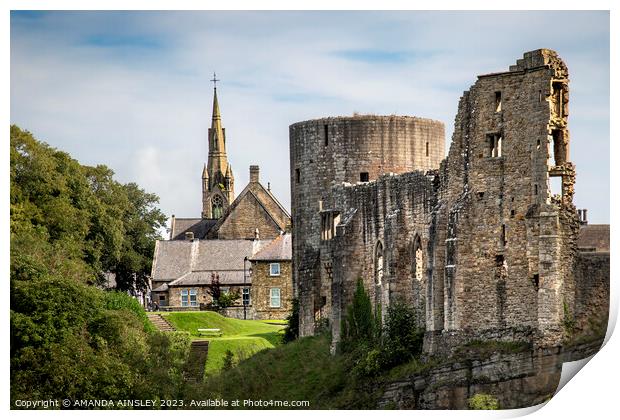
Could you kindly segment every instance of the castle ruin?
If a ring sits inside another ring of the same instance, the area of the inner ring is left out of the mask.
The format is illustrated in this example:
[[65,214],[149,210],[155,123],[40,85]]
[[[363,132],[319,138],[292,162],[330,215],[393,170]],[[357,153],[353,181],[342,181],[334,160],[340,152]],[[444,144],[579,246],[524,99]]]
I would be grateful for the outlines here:
[[[290,126],[294,290],[300,301],[300,335],[314,335],[316,323],[329,320],[334,347],[339,341],[341,320],[360,278],[377,306],[385,309],[392,301],[402,300],[415,307],[420,325],[426,329],[425,351],[434,353],[470,339],[522,340],[534,343],[536,347],[559,346],[566,337],[565,318],[590,305],[579,298],[594,295],[580,292],[579,286],[585,277],[598,275],[591,270],[606,270],[607,288],[609,279],[608,266],[583,263],[588,256],[577,251],[580,221],[573,203],[575,172],[569,153],[568,109],[569,97],[567,66],[554,51],[542,49],[526,53],[509,71],[482,75],[460,99],[450,150],[444,159],[444,128],[441,122],[415,117],[360,115],[303,121]],[[588,275],[581,267],[588,266]]]

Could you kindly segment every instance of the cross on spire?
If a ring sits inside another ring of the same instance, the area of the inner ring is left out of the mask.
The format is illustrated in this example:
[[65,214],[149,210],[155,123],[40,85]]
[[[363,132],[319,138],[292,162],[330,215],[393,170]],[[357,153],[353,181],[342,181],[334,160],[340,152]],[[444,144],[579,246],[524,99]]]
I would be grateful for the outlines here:
[[216,78],[216,74],[214,71],[213,77],[214,78],[210,80],[214,83],[214,89],[216,89],[216,83],[221,80]]

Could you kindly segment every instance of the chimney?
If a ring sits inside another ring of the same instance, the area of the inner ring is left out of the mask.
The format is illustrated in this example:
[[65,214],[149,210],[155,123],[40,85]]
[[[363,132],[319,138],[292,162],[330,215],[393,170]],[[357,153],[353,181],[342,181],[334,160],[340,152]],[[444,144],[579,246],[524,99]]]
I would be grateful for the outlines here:
[[250,182],[254,182],[258,183],[259,181],[259,166],[257,165],[251,165],[250,168]]
[[189,232],[185,232],[185,239],[189,241],[193,241],[194,239],[194,233],[190,231]]

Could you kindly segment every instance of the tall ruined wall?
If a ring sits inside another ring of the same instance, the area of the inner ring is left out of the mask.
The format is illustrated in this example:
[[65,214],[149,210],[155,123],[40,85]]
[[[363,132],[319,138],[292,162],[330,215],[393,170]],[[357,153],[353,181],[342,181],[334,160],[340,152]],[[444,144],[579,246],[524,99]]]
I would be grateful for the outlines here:
[[575,265],[575,300],[574,311],[567,315],[573,318],[575,331],[573,333],[575,338],[582,341],[604,337],[607,327],[609,313],[610,293],[610,252],[580,252]]
[[[439,164],[440,155],[426,155],[427,149],[440,151],[442,126],[432,121],[397,117],[367,117],[327,119],[298,123],[290,126],[293,229],[293,272],[301,303],[301,334],[312,334],[316,318],[330,317],[334,341],[338,342],[341,316],[351,299],[357,278],[362,278],[374,301],[384,307],[396,298],[411,302],[427,330],[425,349],[430,352],[449,349],[468,339],[504,339],[533,341],[537,347],[559,346],[567,337],[565,313],[577,310],[574,268],[579,221],[572,200],[576,172],[569,159],[568,106],[568,74],[566,66],[553,50],[530,51],[506,72],[483,75],[460,99],[449,155]],[[425,130],[415,129],[421,123]]]
[[[340,320],[353,296],[358,279],[362,279],[365,287],[375,305],[381,307],[384,315],[390,302],[398,300],[409,304],[415,309],[420,326],[424,326],[426,286],[428,275],[427,249],[429,245],[428,219],[435,202],[436,192],[434,183],[436,171],[418,171],[400,175],[385,175],[371,183],[353,186],[341,185],[333,189],[333,209],[343,209],[334,240],[322,241],[321,250],[322,265],[330,264],[332,271],[331,305],[332,339],[336,344],[340,337]],[[382,247],[382,266],[378,267],[379,247]],[[323,270],[322,276],[330,275]]]
[[[505,330],[542,327],[549,346],[562,338],[562,308],[565,299],[570,306],[574,280],[571,270],[578,224],[572,200],[574,169],[568,159],[567,102],[567,68],[553,51],[538,50],[526,54],[509,72],[484,75],[461,98],[455,122],[455,130],[449,154],[441,169],[439,203],[431,228],[436,231],[433,278],[429,286],[429,309],[427,313],[427,329],[434,331],[466,331],[478,334],[485,330]],[[560,175],[564,187],[557,198],[552,195],[550,177]]]
[[444,155],[444,126],[440,122],[413,117],[379,116],[370,115],[319,119],[297,123],[290,126],[291,181],[291,197],[293,244],[293,270],[294,280],[300,300],[301,335],[313,334],[315,319],[325,312],[328,296],[323,291],[330,290],[331,285],[321,273],[320,257],[321,235],[321,216],[319,212],[333,203],[332,187],[343,182],[356,183],[362,181],[371,181],[386,173],[400,173],[437,168]]

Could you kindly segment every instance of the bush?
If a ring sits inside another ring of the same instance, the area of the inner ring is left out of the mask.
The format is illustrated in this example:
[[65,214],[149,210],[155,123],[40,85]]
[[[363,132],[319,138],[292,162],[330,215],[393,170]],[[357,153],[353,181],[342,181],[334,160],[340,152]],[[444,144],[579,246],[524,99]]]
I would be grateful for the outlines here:
[[401,302],[395,302],[389,306],[385,322],[383,338],[384,360],[383,364],[385,368],[391,367],[408,362],[414,357],[420,354],[422,349],[424,334],[424,330],[417,326],[415,313],[412,308]]
[[284,331],[284,334],[282,338],[283,343],[288,343],[293,341],[299,337],[299,301],[296,297],[292,301],[292,311],[287,318],[287,325]]
[[492,396],[493,395],[479,393],[475,395],[468,399],[468,405],[470,409],[477,410],[496,410],[500,408],[498,399]]
[[342,347],[343,351],[349,351],[361,344],[371,345],[375,343],[380,333],[377,328],[377,322],[372,310],[372,305],[370,299],[363,286],[362,280],[358,279],[357,285],[352,304],[348,307],[346,317],[342,320],[341,335]]
[[234,366],[234,355],[232,351],[228,349],[227,349],[224,356],[222,370],[224,371],[232,369]]

